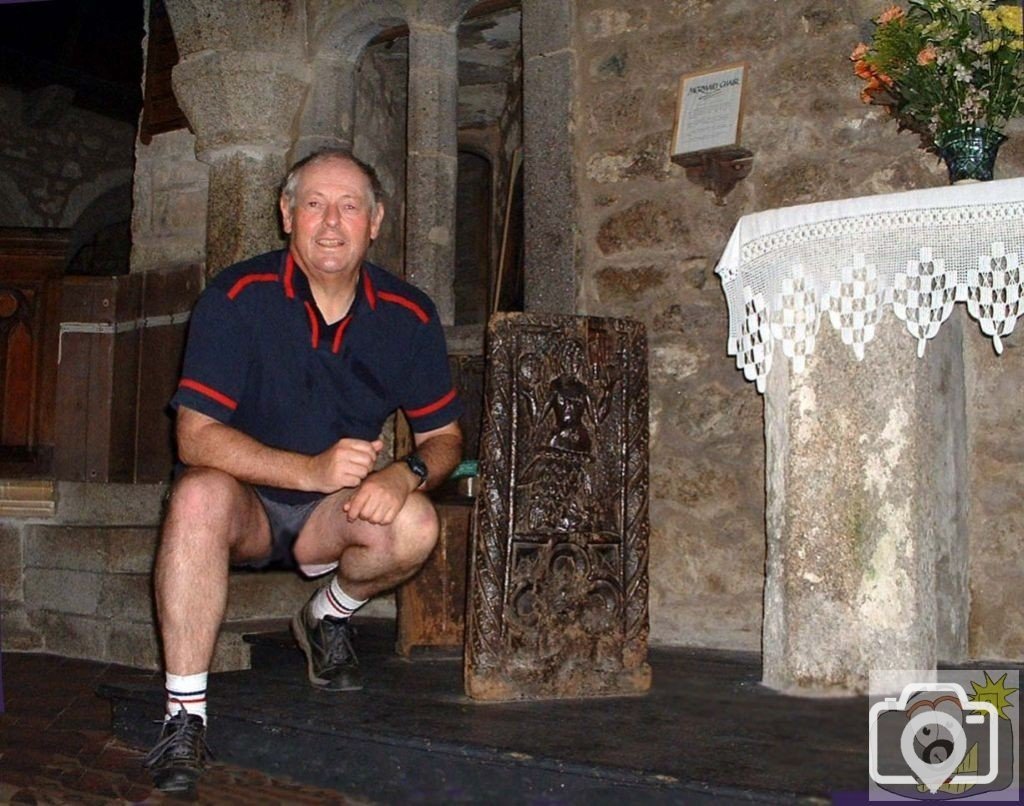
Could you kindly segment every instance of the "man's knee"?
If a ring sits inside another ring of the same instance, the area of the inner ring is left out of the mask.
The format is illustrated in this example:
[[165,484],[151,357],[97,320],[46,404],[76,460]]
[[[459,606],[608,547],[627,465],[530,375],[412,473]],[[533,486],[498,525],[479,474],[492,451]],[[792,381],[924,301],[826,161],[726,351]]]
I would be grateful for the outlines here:
[[242,485],[233,477],[221,471],[210,468],[188,468],[181,477],[173,484],[169,501],[168,512],[172,515],[178,514],[194,518],[208,518],[230,513],[239,507],[243,493]]
[[213,543],[225,546],[231,545],[239,523],[243,518],[246,507],[246,491],[244,486],[233,477],[221,471],[209,468],[189,468],[173,485],[169,499],[161,543],[179,545],[183,542],[196,546],[201,543]]
[[426,560],[437,543],[440,527],[437,512],[427,496],[421,493],[413,493],[408,499],[393,524],[394,544],[400,561],[411,566],[419,566]]

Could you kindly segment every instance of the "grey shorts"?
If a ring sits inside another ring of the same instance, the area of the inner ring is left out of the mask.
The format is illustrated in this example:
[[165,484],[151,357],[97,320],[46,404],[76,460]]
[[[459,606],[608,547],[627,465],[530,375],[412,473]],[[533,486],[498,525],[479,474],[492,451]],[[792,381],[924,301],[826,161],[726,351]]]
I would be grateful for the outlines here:
[[314,566],[298,564],[293,553],[293,547],[304,526],[323,499],[319,498],[304,504],[290,504],[278,502],[268,498],[258,488],[253,488],[265,511],[270,525],[271,543],[270,553],[266,557],[237,564],[239,568],[260,569],[269,568],[298,569],[308,576],[318,576],[333,569],[338,563]]

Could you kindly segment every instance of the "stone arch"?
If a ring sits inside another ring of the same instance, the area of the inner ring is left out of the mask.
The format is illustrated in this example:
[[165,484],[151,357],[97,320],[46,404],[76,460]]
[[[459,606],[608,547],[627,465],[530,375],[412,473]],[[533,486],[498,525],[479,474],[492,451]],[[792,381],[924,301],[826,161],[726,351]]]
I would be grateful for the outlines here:
[[89,182],[83,183],[74,188],[69,194],[62,211],[59,226],[63,228],[72,228],[90,206],[105,194],[122,186],[130,187],[133,181],[132,170],[125,168],[105,172]]
[[493,157],[483,148],[459,144],[455,228],[455,262],[452,282],[454,297],[454,324],[484,324],[488,310],[493,259],[493,243],[492,220],[494,204],[493,191]]
[[68,273],[113,275],[129,273],[130,259],[132,184],[128,182],[111,188],[97,196],[70,225],[71,230],[68,252],[69,260]]
[[356,146],[357,128],[355,113],[356,94],[355,77],[368,41],[387,28],[403,26],[409,29],[408,97],[406,107],[405,207],[402,258],[407,276],[431,294],[445,323],[454,322],[455,245],[454,241],[457,163],[458,29],[465,15],[480,4],[480,0],[385,0],[381,2],[363,2],[315,21],[314,81],[294,155],[298,158],[323,145]]
[[300,117],[299,135],[290,152],[289,161],[293,162],[322,147],[353,147],[356,92],[355,77],[367,44],[383,30],[406,25],[405,8],[399,0],[369,0],[343,10],[337,9],[314,23],[314,43],[311,54],[311,82]]
[[363,2],[337,9],[315,23],[313,54],[314,58],[329,50],[353,54],[350,58],[357,61],[366,44],[376,35],[389,28],[405,25],[407,21],[407,9],[400,0],[363,0]]

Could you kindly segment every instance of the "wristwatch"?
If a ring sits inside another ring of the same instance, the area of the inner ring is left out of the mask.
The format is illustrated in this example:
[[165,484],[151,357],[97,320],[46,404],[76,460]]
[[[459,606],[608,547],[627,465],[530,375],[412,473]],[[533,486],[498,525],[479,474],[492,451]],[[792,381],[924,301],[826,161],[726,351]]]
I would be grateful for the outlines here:
[[414,473],[420,480],[416,489],[421,488],[426,482],[428,474],[428,469],[424,461],[417,454],[413,453],[406,456],[403,460],[413,474]]

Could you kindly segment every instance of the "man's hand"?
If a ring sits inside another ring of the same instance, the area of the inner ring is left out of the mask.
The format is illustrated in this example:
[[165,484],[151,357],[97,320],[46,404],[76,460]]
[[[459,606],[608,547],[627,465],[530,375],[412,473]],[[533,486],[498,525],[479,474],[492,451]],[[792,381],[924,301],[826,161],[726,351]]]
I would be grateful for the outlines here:
[[310,458],[309,489],[329,494],[345,488],[358,487],[371,472],[383,445],[381,440],[368,441],[349,438],[343,438],[323,452]]
[[[350,522],[358,519],[379,525],[388,525],[396,518],[410,495],[419,488],[421,481],[403,461],[398,461],[381,470],[370,473],[343,507]],[[429,475],[422,489],[426,491],[437,486],[445,480],[457,464],[461,456],[462,442],[461,429],[456,421],[440,428],[431,431],[413,434],[417,453],[427,466]]]
[[376,525],[390,525],[404,505],[407,498],[418,487],[419,481],[403,463],[399,462],[381,470],[370,474],[363,480],[354,494],[343,506],[350,522],[360,519]]

